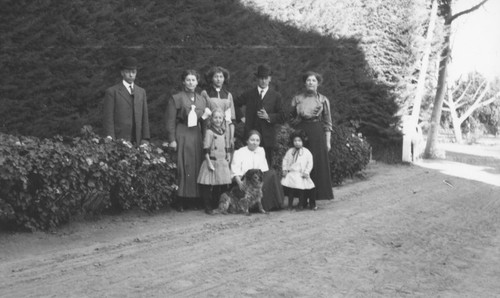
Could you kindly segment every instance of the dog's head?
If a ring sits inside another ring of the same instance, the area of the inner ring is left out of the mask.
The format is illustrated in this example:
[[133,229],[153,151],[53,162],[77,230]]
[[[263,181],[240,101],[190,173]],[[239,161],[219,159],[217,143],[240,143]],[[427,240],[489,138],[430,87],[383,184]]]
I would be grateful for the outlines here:
[[244,180],[248,183],[255,185],[258,185],[263,183],[263,172],[259,169],[251,169],[247,171],[244,176]]

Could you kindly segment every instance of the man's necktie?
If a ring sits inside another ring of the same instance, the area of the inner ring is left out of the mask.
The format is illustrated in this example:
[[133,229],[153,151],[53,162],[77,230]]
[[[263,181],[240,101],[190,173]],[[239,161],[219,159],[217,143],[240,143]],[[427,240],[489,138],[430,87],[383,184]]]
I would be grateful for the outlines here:
[[[132,126],[131,137],[131,141],[132,143],[136,143],[137,142],[136,133],[136,129],[135,112],[135,108],[132,108]],[[135,103],[134,90],[132,85],[129,85],[130,89],[130,93],[132,102],[132,107],[135,107]]]
[[262,100],[264,96],[264,91],[263,88],[260,92],[260,96]]

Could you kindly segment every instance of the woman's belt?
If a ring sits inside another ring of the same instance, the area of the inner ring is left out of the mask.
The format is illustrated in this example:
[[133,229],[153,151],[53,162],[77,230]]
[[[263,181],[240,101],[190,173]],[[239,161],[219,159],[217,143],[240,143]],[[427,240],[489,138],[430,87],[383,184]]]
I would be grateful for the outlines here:
[[218,160],[222,160],[226,159],[222,157],[217,159],[216,157],[210,156],[209,159],[211,160],[215,160],[213,161]]

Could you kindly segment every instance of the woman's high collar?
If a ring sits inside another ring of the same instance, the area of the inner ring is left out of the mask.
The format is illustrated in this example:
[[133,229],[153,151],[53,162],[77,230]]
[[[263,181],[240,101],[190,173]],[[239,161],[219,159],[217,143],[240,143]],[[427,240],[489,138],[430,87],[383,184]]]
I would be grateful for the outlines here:
[[211,85],[211,88],[215,91],[221,92],[221,91],[225,90],[224,86],[223,84],[220,88],[215,86],[216,85]]
[[195,96],[194,95],[196,92],[196,90],[190,90],[186,88],[185,87],[183,91],[187,94],[191,96]]
[[316,91],[318,90],[308,90],[308,89],[304,91],[304,94],[308,96],[317,96],[320,94]]
[[246,146],[247,150],[248,151],[254,153],[256,153],[260,147],[261,146],[258,146],[253,150],[250,149],[248,145]]

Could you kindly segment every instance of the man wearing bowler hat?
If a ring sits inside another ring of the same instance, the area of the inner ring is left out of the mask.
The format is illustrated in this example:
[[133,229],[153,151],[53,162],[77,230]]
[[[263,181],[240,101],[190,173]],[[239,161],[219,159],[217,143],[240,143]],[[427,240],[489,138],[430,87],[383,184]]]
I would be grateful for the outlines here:
[[271,77],[272,73],[271,69],[268,65],[264,64],[258,66],[255,76],[257,80],[257,86],[248,90],[235,99],[235,105],[236,107],[246,106],[245,115],[242,119],[245,123],[245,139],[250,130],[256,130],[260,132],[262,136],[261,145],[265,151],[267,161],[270,167],[272,164],[273,151],[276,143],[276,138],[275,125],[284,121],[284,115],[281,94],[270,88]]
[[145,90],[134,83],[137,73],[137,60],[132,57],[127,57],[122,59],[120,67],[121,71],[122,81],[116,85],[108,88],[105,92],[103,111],[103,120],[104,136],[113,139],[123,139],[137,145],[147,143],[150,137],[147,99]]

